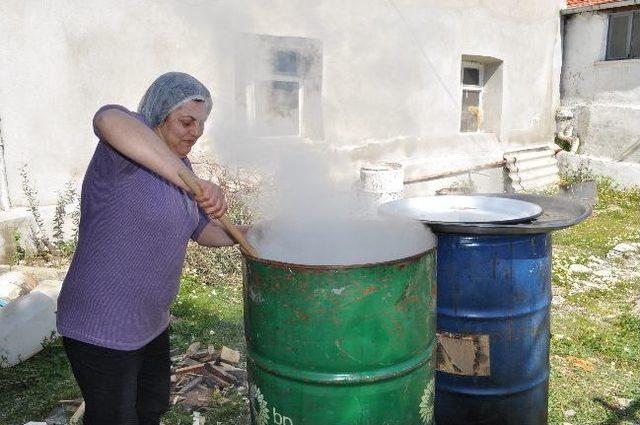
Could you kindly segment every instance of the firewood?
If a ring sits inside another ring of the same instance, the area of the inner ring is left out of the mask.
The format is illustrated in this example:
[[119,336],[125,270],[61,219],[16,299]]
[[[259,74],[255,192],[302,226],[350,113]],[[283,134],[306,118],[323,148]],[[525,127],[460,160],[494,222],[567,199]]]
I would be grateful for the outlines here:
[[210,362],[205,364],[205,369],[213,375],[223,380],[229,384],[234,384],[238,381],[234,376],[226,372],[222,366],[219,366],[212,362]]
[[240,362],[240,353],[225,346],[223,346],[220,355],[220,361],[224,362],[229,364],[236,365]]
[[213,374],[212,374],[208,376],[208,379],[214,383],[210,386],[214,388],[218,387],[222,389],[232,386],[232,383],[229,382]]
[[201,345],[201,343],[197,341],[193,343],[187,348],[187,349],[185,353],[184,352],[185,357],[190,357],[198,351]]
[[69,420],[69,424],[71,425],[75,425],[79,424],[83,417],[85,412],[85,402],[83,401],[76,411]]
[[187,392],[198,385],[203,380],[202,376],[198,376],[185,385],[185,386],[178,391],[179,395]]
[[237,381],[246,382],[248,378],[246,370],[235,367],[230,365],[223,364],[219,365],[223,368],[224,372],[225,372],[233,376]]
[[208,348],[203,350],[201,350],[195,353],[190,357],[193,359],[200,360],[206,357],[209,357],[210,355]]
[[69,405],[74,405],[78,406],[82,404],[83,400],[82,398],[77,398],[79,399],[67,400],[59,400],[58,404]]
[[176,375],[192,372],[197,372],[201,370],[205,367],[205,364],[201,363],[197,363],[197,364],[189,366],[176,369],[174,373]]

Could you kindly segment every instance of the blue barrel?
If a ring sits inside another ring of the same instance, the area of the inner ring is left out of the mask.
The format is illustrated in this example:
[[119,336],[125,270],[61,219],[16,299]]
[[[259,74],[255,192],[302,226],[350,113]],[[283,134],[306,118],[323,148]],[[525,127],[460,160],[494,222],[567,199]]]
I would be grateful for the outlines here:
[[551,279],[551,233],[494,235],[482,234],[438,233],[437,272],[438,291],[437,301],[438,356],[436,381],[435,416],[437,425],[501,424],[506,425],[535,425],[547,423],[547,409],[549,366]]

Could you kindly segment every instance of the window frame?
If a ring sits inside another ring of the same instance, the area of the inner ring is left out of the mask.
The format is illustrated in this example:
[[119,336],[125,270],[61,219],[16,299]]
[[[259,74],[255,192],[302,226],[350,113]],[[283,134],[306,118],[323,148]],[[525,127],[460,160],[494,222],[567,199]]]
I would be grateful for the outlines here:
[[[305,90],[304,89],[304,77],[298,68],[298,74],[281,73],[272,67],[270,74],[261,79],[253,81],[252,86],[253,107],[251,111],[251,116],[252,126],[254,130],[261,127],[262,124],[258,118],[257,107],[258,101],[258,86],[263,83],[286,82],[298,83],[298,127],[296,133],[288,134],[260,134],[259,137],[266,139],[276,139],[299,138],[303,137],[303,126]],[[295,52],[300,61],[304,53],[297,49],[286,47],[282,47],[278,46],[271,49],[269,53],[273,60],[279,51],[288,51]]]
[[[482,133],[480,122],[478,122],[478,128],[474,131],[462,131],[462,106],[464,91],[474,91],[479,93],[478,102],[481,114],[483,110],[482,105],[483,105],[484,85],[484,74],[485,68],[484,64],[480,62],[466,61],[463,60],[460,68],[460,100],[459,117],[458,121],[459,125],[459,132],[465,134]],[[464,84],[464,68],[469,68],[478,69],[479,73],[479,84],[477,85]]]
[[[633,38],[633,32],[634,18],[636,14],[640,15],[640,10],[631,10],[622,12],[610,13],[608,14],[607,29],[605,52],[605,61],[609,61],[633,59],[638,59],[630,57],[630,55],[632,50],[631,45]],[[626,45],[625,52],[626,50],[626,56],[622,57],[609,57],[609,53],[612,34],[612,22],[614,18],[617,18],[626,16],[629,21],[627,32]]]

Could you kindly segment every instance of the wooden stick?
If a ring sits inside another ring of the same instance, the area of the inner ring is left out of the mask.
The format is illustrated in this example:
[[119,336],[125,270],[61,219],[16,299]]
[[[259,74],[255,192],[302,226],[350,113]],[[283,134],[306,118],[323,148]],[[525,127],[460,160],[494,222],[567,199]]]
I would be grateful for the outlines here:
[[82,403],[70,419],[69,422],[70,425],[78,425],[83,417],[85,412],[85,402],[83,401]]
[[[226,217],[223,216],[218,218],[218,219],[223,226],[225,230],[234,240],[238,242],[242,249],[252,256],[258,257],[258,254],[254,247],[247,241],[242,233],[238,230],[236,226],[229,221]],[[198,197],[203,191],[195,179],[195,175],[186,169],[178,172],[179,176],[183,181],[193,192]]]

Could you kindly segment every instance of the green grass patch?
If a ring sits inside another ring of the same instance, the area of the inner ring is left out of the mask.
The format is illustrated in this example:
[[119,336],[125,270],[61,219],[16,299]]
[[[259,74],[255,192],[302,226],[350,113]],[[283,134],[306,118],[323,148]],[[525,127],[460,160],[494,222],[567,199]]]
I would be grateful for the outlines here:
[[171,313],[178,319],[172,324],[171,341],[172,348],[186,349],[189,344],[195,341],[199,341],[206,345],[212,344],[219,348],[223,345],[236,349],[244,353],[245,349],[243,322],[242,287],[234,284],[228,284],[221,282],[216,286],[204,285],[194,278],[188,276],[183,278],[178,296],[171,309]]
[[29,360],[9,368],[0,368],[0,386],[2,393],[0,400],[0,424],[7,425],[21,425],[27,422],[42,420],[57,406],[59,400],[77,398],[81,396],[59,338],[57,338],[51,342],[46,344],[43,350]]

